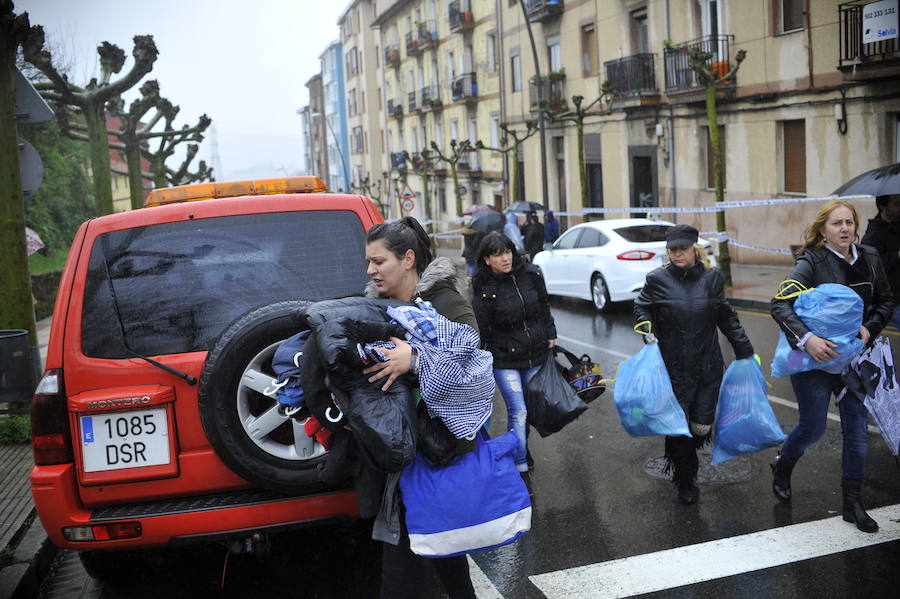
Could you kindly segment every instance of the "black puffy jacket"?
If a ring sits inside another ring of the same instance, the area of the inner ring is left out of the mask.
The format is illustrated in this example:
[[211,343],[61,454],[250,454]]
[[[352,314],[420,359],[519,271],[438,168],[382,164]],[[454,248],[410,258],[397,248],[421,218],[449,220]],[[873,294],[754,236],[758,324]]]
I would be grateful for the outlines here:
[[478,323],[484,348],[492,353],[495,369],[523,369],[542,364],[548,352],[548,341],[557,337],[554,319],[550,312],[548,296],[542,275],[536,266],[522,262],[516,258],[512,272],[505,274],[496,274],[488,268],[481,268],[473,279],[473,306]]
[[737,359],[752,357],[754,350],[734,310],[724,297],[724,277],[718,269],[707,269],[698,261],[691,267],[683,268],[670,264],[655,269],[648,274],[641,293],[634,303],[635,322],[650,321],[651,331],[656,337],[671,380],[674,392],[691,423],[709,426],[714,420],[724,363],[718,340],[717,326],[731,343]]
[[895,304],[900,296],[900,223],[885,221],[879,216],[869,220],[866,232],[862,239],[861,243],[872,247],[877,250],[890,285]]
[[[858,254],[857,262],[851,265],[827,248],[806,249],[799,257],[788,279],[795,280],[810,288],[826,283],[835,283],[849,286],[860,295],[864,302],[863,325],[868,329],[872,342],[882,330],[892,315],[894,298],[877,250],[867,246],[856,246]],[[772,299],[771,304],[771,314],[783,331],[791,347],[796,350],[798,343],[810,330],[796,314],[793,309],[794,299]]]

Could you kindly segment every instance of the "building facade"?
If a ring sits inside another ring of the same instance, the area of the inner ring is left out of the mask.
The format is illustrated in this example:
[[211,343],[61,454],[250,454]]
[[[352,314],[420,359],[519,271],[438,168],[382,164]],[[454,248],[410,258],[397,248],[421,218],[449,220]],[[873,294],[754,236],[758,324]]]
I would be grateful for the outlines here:
[[308,126],[304,133],[310,158],[306,165],[307,171],[327,183],[329,178],[327,131],[325,121],[322,116],[325,112],[321,72],[312,76],[306,83],[309,95],[309,104],[300,110],[301,114],[305,111],[308,117]]
[[346,97],[346,83],[343,65],[342,45],[338,40],[329,45],[320,57],[323,101],[323,113],[314,113],[324,115],[327,154],[328,158],[328,176],[325,180],[332,191],[346,193],[351,191],[351,177],[349,165],[349,145]]

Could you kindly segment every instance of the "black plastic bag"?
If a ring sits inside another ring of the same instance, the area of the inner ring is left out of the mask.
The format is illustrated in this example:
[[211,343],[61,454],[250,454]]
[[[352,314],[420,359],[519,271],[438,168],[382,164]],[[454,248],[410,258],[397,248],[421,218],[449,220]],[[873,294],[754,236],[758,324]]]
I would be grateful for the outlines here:
[[572,388],[559,371],[552,350],[542,366],[526,384],[526,405],[528,422],[544,437],[557,432],[584,412],[588,407],[575,393]]

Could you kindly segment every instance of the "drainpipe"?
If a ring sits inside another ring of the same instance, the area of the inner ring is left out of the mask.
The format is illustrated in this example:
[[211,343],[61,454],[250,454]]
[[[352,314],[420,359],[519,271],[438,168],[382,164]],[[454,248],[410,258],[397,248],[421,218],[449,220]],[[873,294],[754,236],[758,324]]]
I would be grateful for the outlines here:
[[[502,4],[502,0],[496,0],[495,9],[497,28],[497,39],[499,59],[497,67],[498,67],[500,80],[500,112],[499,123],[506,123],[507,115],[505,84],[505,54]],[[502,164],[504,187],[504,197],[508,206],[510,199],[509,189],[511,181],[510,176],[509,157],[508,152],[502,152]]]
[[[676,172],[675,161],[674,126],[674,107],[669,99],[668,104],[667,141],[669,162],[670,189],[672,206],[677,207]],[[671,41],[669,0],[665,0],[665,29],[666,39]],[[663,72],[665,77],[665,51],[663,54]],[[677,222],[677,214],[672,214],[672,220]]]
[[806,31],[807,37],[809,88],[815,88],[814,79],[813,53],[810,10],[810,0],[803,0],[803,6],[804,24]]

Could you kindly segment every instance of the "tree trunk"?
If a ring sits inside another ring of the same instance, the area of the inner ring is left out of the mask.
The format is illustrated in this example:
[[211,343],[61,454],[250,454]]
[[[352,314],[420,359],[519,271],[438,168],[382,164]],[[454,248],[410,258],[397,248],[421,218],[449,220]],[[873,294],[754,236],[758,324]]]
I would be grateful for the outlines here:
[[[713,161],[716,203],[724,202],[724,193],[722,177],[722,157],[717,120],[717,111],[715,89],[715,85],[708,85],[706,91],[706,107],[711,147],[713,152]],[[732,285],[729,248],[727,240],[719,241],[719,267],[724,276],[724,283],[727,287]],[[726,232],[726,220],[724,211],[718,211],[716,215],[717,231],[721,234]]]
[[519,176],[519,147],[517,142],[512,149],[513,166],[512,167],[512,194],[510,204],[513,204],[517,202],[521,199],[521,191],[519,187],[520,183]]
[[126,159],[128,167],[128,173],[130,189],[131,209],[141,209],[144,205],[143,190],[143,180],[141,166],[141,151],[139,143],[128,143],[126,146]]
[[113,213],[113,204],[111,180],[110,152],[103,104],[89,104],[82,107],[88,129],[89,143],[88,141],[95,195],[95,208],[99,216]]
[[20,175],[20,162],[16,128],[14,93],[16,43],[6,31],[0,31],[0,253],[3,257],[0,264],[0,329],[23,329],[29,331],[29,345],[33,348],[37,346],[37,341],[25,239],[24,205]]
[[[423,190],[423,206],[427,221],[433,220],[431,200],[428,182],[428,170],[424,170],[420,173],[420,177]],[[429,225],[429,232],[433,231],[432,225]]]
[[578,158],[581,192],[581,209],[584,210],[589,204],[587,177],[585,161],[584,141],[583,122],[583,118],[577,118],[576,123],[578,154]]
[[463,206],[462,195],[460,192],[460,187],[457,168],[457,164],[455,161],[450,163],[451,165],[451,170],[454,186],[454,191],[456,202],[456,215],[458,219],[463,216]]

